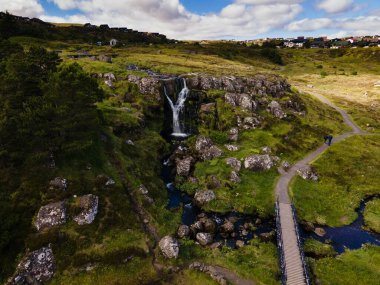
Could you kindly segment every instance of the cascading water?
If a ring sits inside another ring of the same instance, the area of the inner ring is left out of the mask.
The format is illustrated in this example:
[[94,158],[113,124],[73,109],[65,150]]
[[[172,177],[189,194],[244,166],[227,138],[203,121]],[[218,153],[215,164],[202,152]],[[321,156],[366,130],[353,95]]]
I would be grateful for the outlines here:
[[184,107],[187,97],[189,93],[189,89],[187,88],[186,81],[184,78],[182,78],[183,86],[182,90],[179,92],[176,103],[174,105],[173,102],[170,98],[167,93],[166,87],[164,85],[164,92],[172,110],[173,118],[173,133],[170,135],[177,137],[184,137],[189,136],[183,130],[181,125],[180,118],[180,114]]

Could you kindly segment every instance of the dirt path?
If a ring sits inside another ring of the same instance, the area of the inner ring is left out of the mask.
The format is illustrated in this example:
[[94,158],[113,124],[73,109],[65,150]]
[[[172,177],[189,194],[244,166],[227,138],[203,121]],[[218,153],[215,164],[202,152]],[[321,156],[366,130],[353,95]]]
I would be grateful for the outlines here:
[[[303,264],[304,264],[298,244],[298,241],[296,231],[296,225],[294,221],[293,213],[291,207],[291,201],[288,192],[289,185],[292,179],[296,174],[298,169],[304,167],[314,160],[329,147],[325,144],[324,144],[309,154],[304,158],[298,162],[286,172],[281,170],[281,175],[276,185],[275,191],[279,206],[280,226],[281,228],[277,231],[281,231],[282,243],[282,248],[284,256],[286,280],[286,285],[307,284],[304,275],[305,274]],[[333,139],[333,144],[353,135],[362,135],[366,134],[359,126],[355,124],[346,112],[336,106],[326,98],[316,93],[308,91],[311,95],[338,111],[342,116],[344,123],[352,129],[352,131],[343,134]]]

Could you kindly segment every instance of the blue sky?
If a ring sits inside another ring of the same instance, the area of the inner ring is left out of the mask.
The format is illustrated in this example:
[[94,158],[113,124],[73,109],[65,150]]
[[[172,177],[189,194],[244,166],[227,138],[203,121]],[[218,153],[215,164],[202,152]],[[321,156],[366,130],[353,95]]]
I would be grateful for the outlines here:
[[0,0],[0,9],[19,15],[31,17],[38,17],[44,20],[54,22],[90,23],[99,24],[106,23],[112,26],[125,26],[142,31],[159,32],[165,34],[170,38],[187,39],[252,39],[266,37],[292,37],[300,35],[311,36],[327,36],[331,37],[351,35],[380,34],[380,0],[374,0],[365,1],[361,0]]

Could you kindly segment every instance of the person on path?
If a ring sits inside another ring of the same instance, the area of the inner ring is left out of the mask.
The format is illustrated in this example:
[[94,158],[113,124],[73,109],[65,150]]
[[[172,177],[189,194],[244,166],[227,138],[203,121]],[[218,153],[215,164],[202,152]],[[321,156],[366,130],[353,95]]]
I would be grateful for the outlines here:
[[330,146],[332,142],[333,136],[331,135],[325,135],[324,138],[324,143],[329,145]]

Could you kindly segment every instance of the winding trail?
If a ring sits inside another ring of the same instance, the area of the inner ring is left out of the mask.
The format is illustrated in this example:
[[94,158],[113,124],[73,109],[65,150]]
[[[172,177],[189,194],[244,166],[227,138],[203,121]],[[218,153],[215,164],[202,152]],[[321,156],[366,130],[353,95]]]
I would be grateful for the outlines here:
[[[278,202],[277,207],[279,222],[277,231],[280,233],[282,250],[283,266],[285,284],[288,285],[309,284],[309,280],[307,278],[306,266],[303,258],[303,254],[299,246],[299,240],[295,214],[292,209],[292,204],[288,192],[289,185],[293,177],[297,174],[297,170],[306,166],[326,150],[328,146],[324,144],[309,154],[303,159],[299,161],[286,172],[282,170],[280,171],[281,175],[275,187],[276,198]],[[340,108],[336,106],[326,98],[319,94],[308,90],[306,92],[312,95],[324,103],[333,108],[341,114],[344,122],[347,126],[351,127],[352,131],[343,134],[333,139],[333,143],[338,142],[348,137],[355,135],[365,135],[366,133],[359,126],[355,124],[346,112]]]

